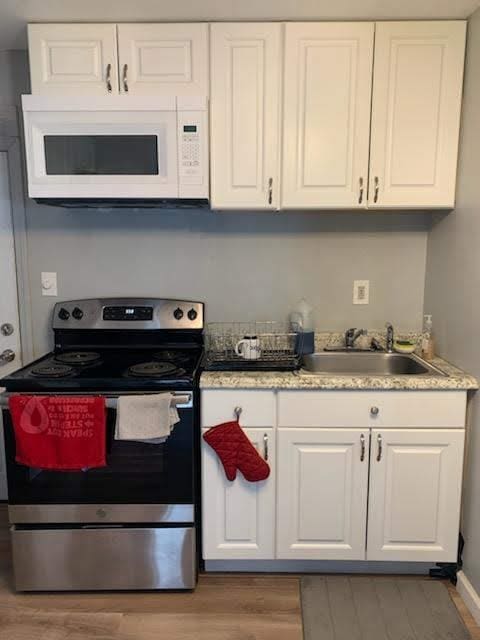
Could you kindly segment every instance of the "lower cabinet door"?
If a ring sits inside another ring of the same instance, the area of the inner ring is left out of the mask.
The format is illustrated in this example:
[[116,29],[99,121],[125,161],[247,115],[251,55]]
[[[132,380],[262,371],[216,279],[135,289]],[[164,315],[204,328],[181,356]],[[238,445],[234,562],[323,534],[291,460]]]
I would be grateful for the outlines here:
[[316,559],[365,560],[369,446],[369,429],[347,429],[286,428],[278,430],[278,464],[279,468],[277,498],[277,557],[281,559]]
[[275,493],[275,431],[271,428],[244,428],[245,432],[260,454],[268,461],[271,470],[268,480],[254,483],[247,482],[238,470],[236,480],[231,482],[226,478],[223,467],[216,453],[207,443],[202,440],[202,513],[203,559],[274,559]]
[[367,553],[367,560],[446,562],[454,562],[457,558],[464,444],[464,431],[448,429],[407,429],[377,430],[373,429],[372,436]]

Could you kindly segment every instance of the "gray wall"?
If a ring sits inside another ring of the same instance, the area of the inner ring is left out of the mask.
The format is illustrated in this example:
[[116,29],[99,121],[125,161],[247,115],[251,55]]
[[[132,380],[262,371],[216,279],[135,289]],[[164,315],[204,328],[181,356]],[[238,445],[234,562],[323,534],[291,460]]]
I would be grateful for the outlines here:
[[[479,339],[480,315],[480,181],[479,177],[480,157],[480,76],[479,72],[480,50],[480,10],[476,10],[469,24],[467,58],[457,202],[456,210],[449,216],[439,220],[433,227],[429,235],[428,244],[425,299],[425,312],[433,314],[434,323],[439,353],[480,378],[480,343]],[[474,403],[473,419],[465,500],[463,532],[466,539],[464,559],[466,573],[476,589],[480,593],[480,512],[478,498],[480,487],[480,421],[478,393]]]
[[[85,211],[67,212],[30,203],[28,207],[28,243],[34,317],[34,343],[40,351],[50,346],[47,330],[52,299],[40,296],[40,271],[58,271],[59,299],[103,295],[177,296],[206,301],[209,320],[285,319],[294,304],[304,295],[316,308],[317,325],[328,330],[349,326],[382,327],[388,319],[405,330],[417,330],[421,324],[426,246],[426,233],[422,217],[403,214],[381,216],[377,214],[274,214],[191,212],[110,212]],[[370,305],[352,306],[353,279],[371,279]]]
[[[381,327],[389,320],[403,330],[418,330],[421,324],[426,253],[426,219],[421,213],[320,213],[213,213],[208,211],[180,212],[123,212],[69,211],[42,206],[27,201],[27,231],[35,354],[39,355],[51,347],[51,338],[48,329],[54,298],[40,296],[40,271],[58,271],[59,300],[78,297],[128,295],[174,296],[205,300],[209,320],[258,319],[285,319],[295,303],[304,295],[315,307],[317,324],[322,329],[342,329],[348,326]],[[25,51],[0,53],[0,94],[5,102],[18,102],[17,92],[26,91],[27,63]],[[354,278],[371,280],[370,305],[352,306],[352,287]]]

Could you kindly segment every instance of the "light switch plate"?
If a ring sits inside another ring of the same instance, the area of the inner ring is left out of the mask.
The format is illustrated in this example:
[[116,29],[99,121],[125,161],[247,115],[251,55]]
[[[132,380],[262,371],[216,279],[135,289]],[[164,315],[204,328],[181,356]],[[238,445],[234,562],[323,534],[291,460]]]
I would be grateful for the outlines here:
[[41,276],[42,296],[58,296],[57,287],[57,272],[42,272]]
[[358,305],[369,305],[369,280],[355,280],[353,284],[353,304]]

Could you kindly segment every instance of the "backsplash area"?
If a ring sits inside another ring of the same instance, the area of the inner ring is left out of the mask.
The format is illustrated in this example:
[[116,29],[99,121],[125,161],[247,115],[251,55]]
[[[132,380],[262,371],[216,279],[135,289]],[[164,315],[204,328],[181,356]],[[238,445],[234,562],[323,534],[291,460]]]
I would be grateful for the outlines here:
[[[293,306],[304,296],[315,308],[315,322],[319,329],[340,331],[348,327],[383,327],[387,320],[403,331],[421,330],[427,230],[423,214],[391,213],[387,215],[348,213],[215,213],[208,211],[123,211],[67,210],[39,205],[29,199],[27,203],[29,266],[31,280],[35,354],[39,355],[52,347],[49,326],[53,303],[63,299],[102,296],[143,296],[178,297],[205,301],[207,308],[207,319],[211,321],[286,319]],[[58,275],[58,298],[41,297],[40,276],[41,271],[55,271]],[[370,305],[352,305],[353,281],[357,279],[370,279]]]

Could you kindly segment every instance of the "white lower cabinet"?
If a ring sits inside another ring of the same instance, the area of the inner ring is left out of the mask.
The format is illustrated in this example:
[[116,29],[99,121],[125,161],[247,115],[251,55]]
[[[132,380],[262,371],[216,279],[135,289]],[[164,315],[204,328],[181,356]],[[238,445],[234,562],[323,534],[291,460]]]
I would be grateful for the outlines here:
[[370,490],[369,497],[367,555],[367,560],[455,562],[457,554],[462,478],[464,438],[464,430],[441,429],[409,430],[402,429],[380,430],[372,429],[372,450],[370,468]]
[[[239,472],[235,482],[228,482],[216,453],[202,441],[203,556],[205,560],[263,559],[294,560],[347,560],[429,562],[456,562],[458,543],[465,433],[466,393],[461,391],[432,392],[428,391],[408,392],[302,391],[209,390],[202,393],[202,424],[206,427],[231,419],[235,406],[242,408],[244,431],[263,456],[266,440],[271,474],[265,482],[247,483]],[[422,409],[413,412],[412,406]]]
[[277,557],[281,559],[338,559],[359,560],[365,558],[365,548],[368,478],[368,429],[335,429],[290,428],[278,430],[278,459],[277,538]]
[[267,458],[271,471],[269,479],[256,483],[247,482],[239,471],[235,480],[231,482],[226,478],[221,462],[214,450],[206,443],[202,441],[202,475],[203,533],[203,555],[205,559],[274,559],[275,482],[275,431],[271,428],[245,428],[245,433],[263,457]]

